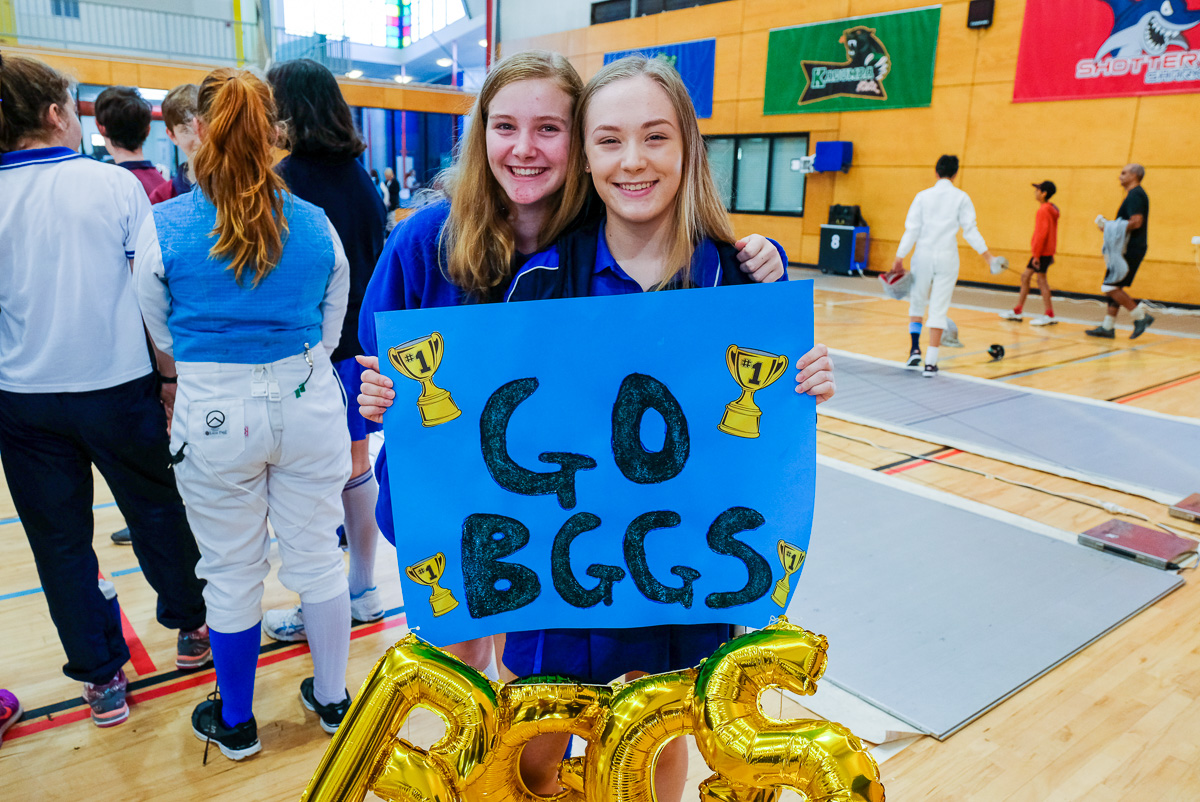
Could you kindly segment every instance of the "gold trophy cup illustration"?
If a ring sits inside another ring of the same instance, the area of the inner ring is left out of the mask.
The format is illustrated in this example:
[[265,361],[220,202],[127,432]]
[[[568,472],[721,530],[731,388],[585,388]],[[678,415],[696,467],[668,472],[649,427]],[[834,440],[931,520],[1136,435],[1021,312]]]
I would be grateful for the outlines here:
[[782,607],[786,607],[787,599],[790,589],[790,576],[801,568],[806,556],[805,551],[780,539],[777,546],[778,554],[786,574],[776,583],[771,597],[772,601]]
[[461,411],[454,402],[449,392],[433,384],[433,377],[441,362],[444,351],[443,337],[438,331],[428,335],[388,349],[388,359],[400,373],[420,383],[421,393],[417,400],[423,426],[432,427],[453,420],[461,415]]
[[729,371],[742,390],[740,397],[726,405],[725,412],[718,426],[720,431],[743,438],[757,438],[759,434],[759,420],[762,414],[760,408],[754,403],[753,398],[755,392],[768,386],[779,378],[788,365],[788,357],[733,345],[727,348],[727,364]]
[[437,583],[444,571],[446,560],[444,553],[440,552],[406,568],[405,572],[408,577],[415,582],[430,587],[432,591],[430,603],[435,617],[445,614],[456,608],[459,603],[448,589],[443,588]]

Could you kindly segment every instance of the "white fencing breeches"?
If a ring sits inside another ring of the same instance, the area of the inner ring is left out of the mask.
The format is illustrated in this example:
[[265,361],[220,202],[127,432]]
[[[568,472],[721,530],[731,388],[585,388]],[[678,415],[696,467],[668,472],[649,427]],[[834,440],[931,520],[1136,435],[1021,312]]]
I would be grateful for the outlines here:
[[924,326],[931,328],[946,329],[948,312],[960,269],[957,250],[927,254],[915,252],[911,261],[911,270],[913,278],[910,294],[910,317],[924,317],[928,306],[928,313]]
[[[277,539],[281,561],[279,580],[311,605],[327,601],[347,591],[345,569],[335,530],[344,521],[340,494],[351,473],[349,434],[345,424],[344,394],[323,346],[312,350],[312,376],[303,354],[265,365],[177,362],[179,381],[172,426],[171,451],[184,457],[175,467],[178,488],[186,504],[188,520],[202,554],[196,574],[208,582],[204,592],[208,624],[219,632],[240,632],[260,622],[263,582],[269,571],[269,521]],[[297,398],[296,391],[304,382],[305,389]]]

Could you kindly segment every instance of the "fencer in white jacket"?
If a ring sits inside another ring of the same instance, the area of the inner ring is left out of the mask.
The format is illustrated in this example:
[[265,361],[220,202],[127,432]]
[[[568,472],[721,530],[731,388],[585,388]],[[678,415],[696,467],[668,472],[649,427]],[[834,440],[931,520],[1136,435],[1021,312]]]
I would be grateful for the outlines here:
[[921,363],[919,340],[923,318],[928,310],[926,322],[930,330],[930,346],[925,357],[925,376],[931,377],[937,374],[938,353],[959,268],[957,235],[960,229],[969,245],[990,263],[991,254],[977,226],[975,209],[969,196],[951,183],[958,170],[958,157],[942,155],[936,166],[938,179],[934,186],[917,193],[907,214],[904,233],[898,247],[892,273],[904,273],[903,259],[911,252],[912,285],[910,295],[910,330],[911,346],[907,367],[919,367]]

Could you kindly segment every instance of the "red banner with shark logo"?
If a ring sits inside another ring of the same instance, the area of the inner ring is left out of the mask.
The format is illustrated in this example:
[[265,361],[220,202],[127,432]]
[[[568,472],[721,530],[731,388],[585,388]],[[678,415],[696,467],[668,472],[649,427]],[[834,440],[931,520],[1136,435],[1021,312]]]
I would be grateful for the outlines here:
[[1077,99],[1200,92],[1200,0],[1027,0],[1018,60],[1013,98],[1015,102]]

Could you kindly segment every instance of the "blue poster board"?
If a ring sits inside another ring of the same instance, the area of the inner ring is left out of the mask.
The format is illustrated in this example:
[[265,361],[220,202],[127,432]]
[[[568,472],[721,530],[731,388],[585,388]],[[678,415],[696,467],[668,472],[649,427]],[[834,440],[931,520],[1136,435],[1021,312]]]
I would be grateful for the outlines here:
[[715,64],[715,38],[698,41],[654,46],[605,54],[604,61],[606,65],[623,57],[636,54],[663,59],[676,68],[689,92],[699,119],[711,118],[714,92]]
[[795,392],[795,360],[813,345],[812,283],[804,281],[614,296],[378,313],[381,370],[394,382],[395,401],[384,420],[397,549],[408,623],[435,646],[491,634],[554,627],[628,627],[675,623],[728,623],[760,627],[782,613],[799,580],[811,530],[815,468],[815,402]]

